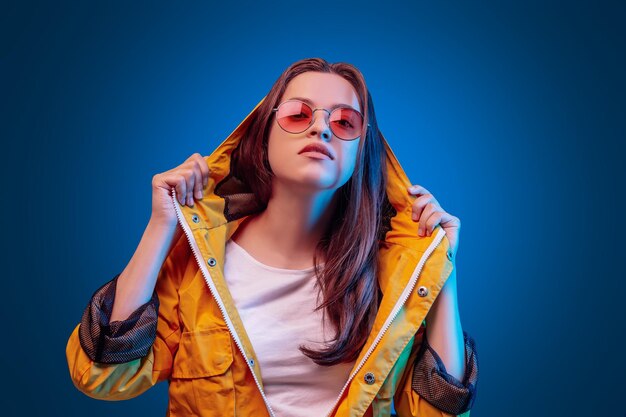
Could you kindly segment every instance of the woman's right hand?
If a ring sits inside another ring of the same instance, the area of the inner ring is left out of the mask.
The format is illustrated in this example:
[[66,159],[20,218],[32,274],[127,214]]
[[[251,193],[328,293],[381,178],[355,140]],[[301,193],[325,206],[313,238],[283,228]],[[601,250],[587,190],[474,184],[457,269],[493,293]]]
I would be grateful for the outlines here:
[[152,208],[151,221],[170,227],[175,227],[177,223],[177,219],[174,206],[172,204],[171,193],[171,189],[175,187],[177,197],[180,203],[193,206],[194,202],[194,198],[199,199],[203,198],[202,191],[207,184],[210,170],[206,162],[199,153],[194,153],[180,165],[168,171],[154,175],[152,181]]

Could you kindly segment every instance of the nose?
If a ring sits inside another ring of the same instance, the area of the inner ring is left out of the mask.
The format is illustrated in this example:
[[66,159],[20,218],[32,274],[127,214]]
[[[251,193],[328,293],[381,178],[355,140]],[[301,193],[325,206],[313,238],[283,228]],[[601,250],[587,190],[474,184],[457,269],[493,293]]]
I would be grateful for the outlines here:
[[[329,141],[332,136],[332,132],[327,121],[330,115],[325,109],[317,109],[312,113],[313,120],[311,125],[309,128],[309,135],[315,136],[319,133],[322,140]],[[315,112],[319,110],[323,112],[316,116]]]

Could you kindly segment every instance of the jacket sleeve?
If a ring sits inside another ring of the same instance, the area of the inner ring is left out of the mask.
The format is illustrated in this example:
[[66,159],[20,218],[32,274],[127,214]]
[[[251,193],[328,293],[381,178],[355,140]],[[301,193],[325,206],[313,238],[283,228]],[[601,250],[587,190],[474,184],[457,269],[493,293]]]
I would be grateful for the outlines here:
[[166,258],[158,274],[156,286],[151,299],[143,305],[139,307],[125,320],[109,322],[115,298],[115,290],[119,274],[98,289],[91,298],[83,314],[81,321],[73,330],[66,345],[66,355],[71,379],[78,390],[92,398],[112,401],[129,399],[138,396],[157,383],[169,378],[172,370],[173,359],[177,351],[181,333],[178,315],[178,290],[190,257],[185,239],[179,239]]
[[407,371],[394,398],[395,411],[399,417],[449,417],[456,416],[469,417],[476,395],[478,376],[478,359],[475,342],[469,334],[464,331],[465,363],[465,373],[461,381],[446,371],[445,366],[440,357],[428,343],[426,336],[425,327],[421,327],[415,338],[414,351],[408,362],[414,366],[407,366]]

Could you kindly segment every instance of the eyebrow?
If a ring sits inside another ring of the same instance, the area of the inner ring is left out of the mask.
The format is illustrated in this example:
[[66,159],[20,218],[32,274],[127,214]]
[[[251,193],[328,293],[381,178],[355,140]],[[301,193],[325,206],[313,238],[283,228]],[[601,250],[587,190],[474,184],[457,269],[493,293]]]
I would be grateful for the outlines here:
[[[310,99],[303,97],[290,97],[292,98],[286,100],[300,100],[305,102],[313,106],[315,104]],[[358,110],[347,104],[339,103],[335,103],[337,104],[333,104],[330,108],[332,110],[338,107],[348,107],[358,111]]]

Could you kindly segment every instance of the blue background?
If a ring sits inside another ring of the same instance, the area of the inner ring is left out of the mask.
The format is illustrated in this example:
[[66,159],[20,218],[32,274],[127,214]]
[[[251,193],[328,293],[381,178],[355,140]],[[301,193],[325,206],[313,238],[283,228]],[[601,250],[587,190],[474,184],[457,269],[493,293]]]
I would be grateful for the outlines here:
[[355,64],[364,74],[372,93],[381,129],[413,183],[424,185],[462,224],[457,262],[459,302],[463,328],[475,337],[481,366],[477,399],[471,416],[626,415],[624,341],[624,189],[625,92],[624,5],[594,2],[356,2],[186,3],[174,6],[144,2],[4,3],[0,12],[0,77],[3,199],[3,337],[1,362],[3,373],[3,415],[104,416],[166,415],[167,384],[160,384],[134,400],[119,402],[94,401],[78,391],[70,381],[65,354],[67,340],[93,292],[125,267],[141,237],[151,211],[151,176],[179,165],[192,153],[209,154],[255,106],[288,64],[312,56]]

